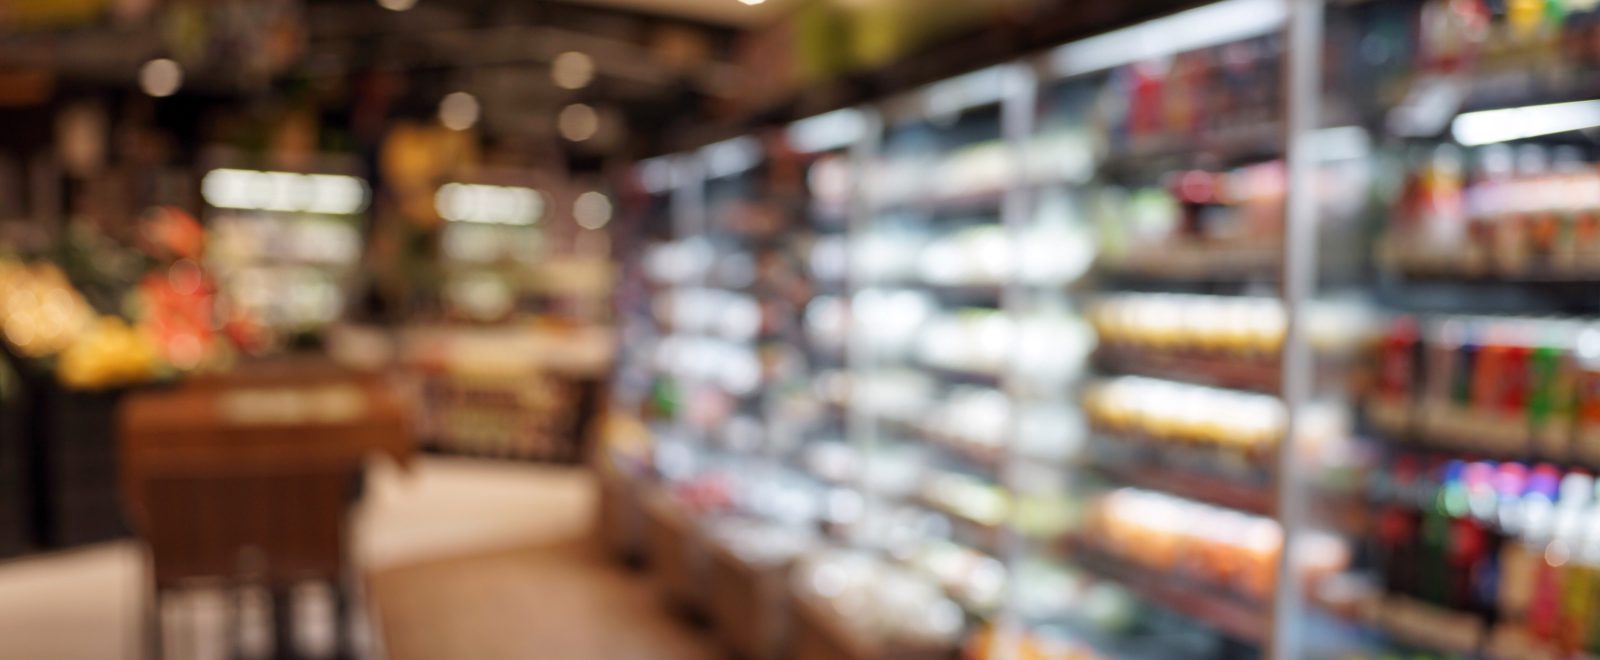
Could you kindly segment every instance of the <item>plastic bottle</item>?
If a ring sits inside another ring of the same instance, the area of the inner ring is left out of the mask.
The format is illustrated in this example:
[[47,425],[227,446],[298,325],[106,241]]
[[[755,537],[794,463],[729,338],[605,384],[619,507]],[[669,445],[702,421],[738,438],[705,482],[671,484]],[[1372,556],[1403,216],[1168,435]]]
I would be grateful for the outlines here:
[[1559,496],[1554,507],[1547,541],[1541,561],[1537,561],[1533,593],[1529,608],[1529,628],[1537,638],[1553,643],[1568,644],[1573,635],[1568,631],[1571,627],[1563,617],[1567,602],[1566,583],[1574,546],[1579,540],[1583,518],[1592,502],[1594,483],[1589,475],[1572,471],[1560,481]]
[[[1525,489],[1515,507],[1518,530],[1518,540],[1504,544],[1501,555],[1498,593],[1500,620],[1520,624],[1528,622],[1539,565],[1543,564],[1543,555],[1552,533],[1554,503],[1559,487],[1559,472],[1553,465],[1541,464],[1534,467],[1529,474]],[[1503,507],[1502,520],[1506,517]]]

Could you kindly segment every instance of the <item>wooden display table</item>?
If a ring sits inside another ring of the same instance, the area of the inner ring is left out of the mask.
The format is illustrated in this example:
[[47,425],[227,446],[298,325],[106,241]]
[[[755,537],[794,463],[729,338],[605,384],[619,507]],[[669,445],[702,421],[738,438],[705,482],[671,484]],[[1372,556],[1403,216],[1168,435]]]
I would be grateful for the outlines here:
[[794,593],[791,598],[792,607],[796,614],[792,660],[949,660],[955,656],[956,650],[945,646],[913,646],[889,644],[866,638],[853,630],[825,605],[803,594]]
[[779,660],[789,642],[790,629],[788,609],[788,574],[793,561],[771,562],[751,562],[718,543],[710,541],[709,614],[719,640],[738,657],[750,660]]
[[669,604],[679,608],[692,617],[701,618],[707,613],[704,588],[709,567],[705,544],[689,511],[668,493],[660,488],[649,488],[642,495],[645,516],[645,537],[648,550],[648,561],[661,589]]
[[151,642],[159,652],[159,601],[165,591],[201,577],[273,589],[279,606],[274,618],[280,654],[288,649],[288,589],[299,581],[320,580],[336,587],[340,647],[347,650],[345,587],[349,578],[347,515],[366,458],[377,452],[405,462],[410,456],[403,409],[381,378],[344,371],[319,361],[291,361],[245,368],[223,376],[194,379],[179,386],[129,394],[120,411],[121,484],[131,524],[148,547],[152,573]]
[[599,500],[597,530],[600,543],[615,557],[629,563],[641,562],[644,557],[644,517],[641,501],[641,486],[636,476],[628,473],[624,467],[602,457],[594,463],[599,483]]
[[500,328],[415,328],[407,331],[401,341],[401,364],[414,380],[418,438],[425,447],[449,453],[569,463],[584,461],[602,411],[606,378],[609,374],[613,336],[608,329],[596,327],[563,329],[511,326]]

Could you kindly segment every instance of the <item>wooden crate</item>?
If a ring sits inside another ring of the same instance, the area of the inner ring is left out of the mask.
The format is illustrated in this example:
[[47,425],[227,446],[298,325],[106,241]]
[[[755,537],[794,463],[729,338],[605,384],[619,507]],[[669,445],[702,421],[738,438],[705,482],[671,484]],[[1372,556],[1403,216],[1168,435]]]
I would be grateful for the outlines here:
[[695,617],[702,617],[705,612],[704,584],[708,566],[704,545],[689,511],[662,490],[653,489],[644,495],[645,535],[649,563],[660,589],[670,604]]
[[749,660],[779,660],[789,640],[790,622],[787,593],[790,562],[778,564],[751,564],[718,543],[710,542],[708,546],[710,559],[709,588],[709,615],[718,639],[737,656]]

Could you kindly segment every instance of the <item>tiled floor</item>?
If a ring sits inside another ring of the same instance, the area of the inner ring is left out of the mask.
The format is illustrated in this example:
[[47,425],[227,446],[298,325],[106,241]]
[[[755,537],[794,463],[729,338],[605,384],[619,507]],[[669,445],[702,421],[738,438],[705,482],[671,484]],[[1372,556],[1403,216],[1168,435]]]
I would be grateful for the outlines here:
[[[677,660],[719,657],[707,639],[666,614],[645,579],[601,558],[588,542],[595,498],[593,480],[585,471],[532,465],[435,458],[421,461],[409,475],[391,466],[375,466],[356,529],[357,558],[368,576],[370,609],[382,611],[378,624],[384,632],[373,651],[400,660],[466,658],[477,660],[521,658]],[[0,658],[65,660],[135,658],[143,561],[135,543],[123,542],[0,563]],[[193,634],[169,645],[169,652],[187,658],[219,657],[221,647]],[[188,630],[214,619],[219,606],[189,606]]]

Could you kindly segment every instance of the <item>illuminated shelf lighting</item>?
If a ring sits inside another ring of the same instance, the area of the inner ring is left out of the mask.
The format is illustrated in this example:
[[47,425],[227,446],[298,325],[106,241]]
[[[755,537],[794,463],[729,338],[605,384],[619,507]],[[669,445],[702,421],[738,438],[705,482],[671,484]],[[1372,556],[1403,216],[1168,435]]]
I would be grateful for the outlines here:
[[217,169],[209,172],[202,178],[201,191],[206,202],[216,208],[343,215],[355,214],[365,209],[368,201],[368,187],[364,181],[354,176],[226,169]]
[[531,188],[457,183],[451,183],[440,187],[435,196],[435,207],[441,218],[451,221],[524,226],[535,224],[545,213],[545,198],[540,192]]

